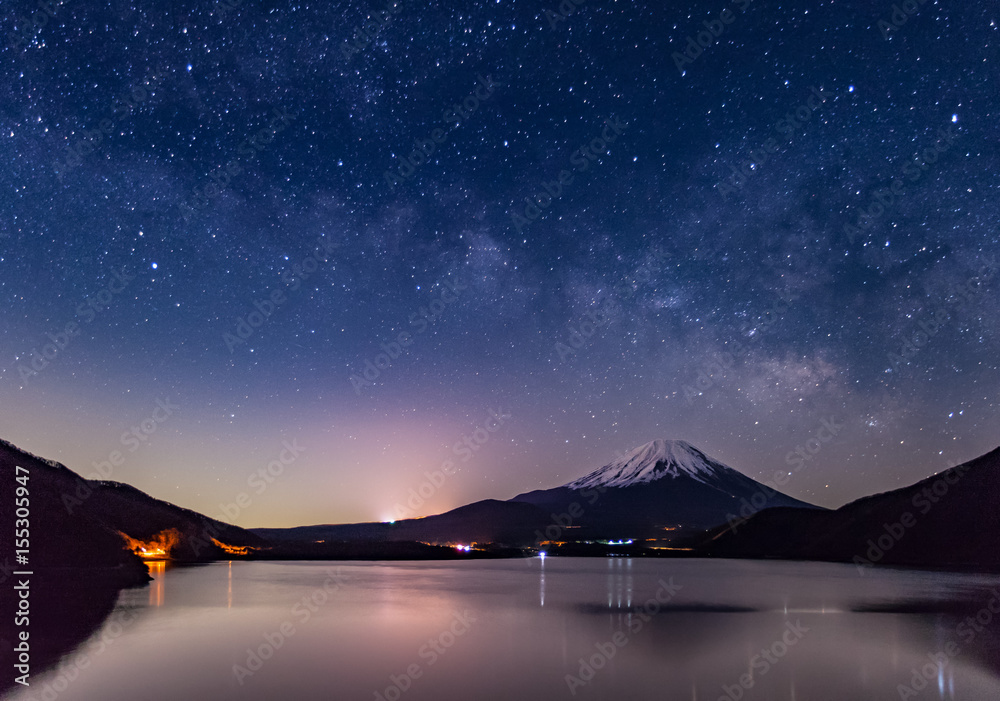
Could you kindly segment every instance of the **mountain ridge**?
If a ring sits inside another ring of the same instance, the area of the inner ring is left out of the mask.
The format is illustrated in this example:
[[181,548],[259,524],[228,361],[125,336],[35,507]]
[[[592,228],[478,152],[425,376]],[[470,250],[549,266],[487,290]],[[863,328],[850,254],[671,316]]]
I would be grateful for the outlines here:
[[1000,451],[999,447],[978,457],[934,474],[910,485],[859,498],[833,511],[807,513],[776,509],[758,513],[712,535],[704,547],[705,554],[711,556],[745,558],[770,558],[852,562],[861,568],[881,564],[886,565],[1000,571],[1000,551],[994,546],[1000,534]]
[[630,453],[562,486],[522,493],[506,500],[484,499],[435,515],[392,522],[303,526],[292,529],[250,529],[255,533],[270,540],[287,541],[300,537],[321,540],[409,540],[436,543],[490,542],[512,547],[535,547],[554,521],[568,524],[560,530],[576,541],[638,540],[666,545],[731,521],[750,502],[754,511],[773,506],[819,510],[823,509],[769,488],[742,473],[710,457],[685,441],[656,439],[634,449]]

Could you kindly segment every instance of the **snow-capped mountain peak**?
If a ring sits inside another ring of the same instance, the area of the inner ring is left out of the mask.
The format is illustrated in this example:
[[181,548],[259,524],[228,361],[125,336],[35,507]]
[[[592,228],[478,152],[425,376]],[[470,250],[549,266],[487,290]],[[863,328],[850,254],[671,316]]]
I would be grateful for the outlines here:
[[685,441],[658,439],[650,442],[635,449],[630,453],[565,486],[574,489],[602,487],[625,487],[653,482],[668,477],[689,477],[706,484],[716,481],[732,470],[712,459]]

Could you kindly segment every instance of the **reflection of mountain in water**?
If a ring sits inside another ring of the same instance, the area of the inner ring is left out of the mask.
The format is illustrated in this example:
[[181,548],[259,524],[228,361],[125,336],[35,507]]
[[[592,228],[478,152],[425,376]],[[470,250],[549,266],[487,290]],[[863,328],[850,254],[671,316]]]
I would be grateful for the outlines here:
[[[29,631],[31,688],[36,689],[34,682],[39,673],[57,664],[62,657],[67,656],[60,666],[68,677],[72,677],[110,642],[119,628],[107,629],[95,639],[79,648],[107,622],[117,600],[120,587],[119,577],[104,570],[94,569],[45,568],[35,569],[31,581],[30,597],[31,607]],[[12,667],[4,664],[1,693],[16,685]],[[5,640],[3,659],[12,659],[14,640]]]
[[[910,683],[914,668],[927,668],[934,678],[914,699],[996,699],[1000,684],[996,623],[968,642],[955,634],[961,622],[988,607],[996,577],[879,568],[861,577],[852,565],[724,560],[602,559],[537,558],[533,559],[421,565],[374,563],[248,562],[165,569],[162,596],[143,590],[124,591],[119,606],[139,608],[142,616],[119,624],[121,609],[67,659],[92,650],[92,664],[56,701],[174,701],[183,697],[221,701],[274,701],[286,689],[296,698],[366,699],[386,685],[386,667],[416,658],[416,646],[444,631],[459,611],[473,611],[477,622],[405,696],[404,701],[458,701],[472,698],[538,700],[568,697],[565,674],[580,674],[581,663],[616,647],[612,640],[627,641],[576,696],[589,699],[719,699],[750,670],[754,684],[741,698],[822,701],[901,698],[896,687]],[[322,590],[332,572],[342,577],[342,585],[305,620],[294,614],[295,638],[266,661],[266,668],[238,685],[226,672],[262,642],[260,634],[284,619],[305,594]],[[30,692],[15,697],[27,701],[59,679],[55,668],[37,677]],[[928,657],[952,641],[960,645],[959,654],[939,668]],[[102,634],[123,630],[98,654]],[[778,661],[764,665],[760,653],[768,648]],[[777,643],[795,639],[787,651]]]

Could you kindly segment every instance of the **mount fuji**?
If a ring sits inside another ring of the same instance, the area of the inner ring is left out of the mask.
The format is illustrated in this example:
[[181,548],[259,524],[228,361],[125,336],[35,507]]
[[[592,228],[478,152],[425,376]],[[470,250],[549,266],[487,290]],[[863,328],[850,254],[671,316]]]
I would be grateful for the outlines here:
[[404,540],[437,543],[475,542],[527,547],[545,539],[564,542],[615,540],[643,541],[651,545],[668,546],[767,508],[778,506],[822,510],[772,489],[715,460],[684,441],[655,440],[610,463],[560,487],[524,493],[505,501],[490,499],[475,502],[435,516],[384,523],[305,526],[291,529],[252,529],[256,534],[271,540],[383,541]]
[[708,456],[685,441],[655,440],[637,448],[627,455],[600,468],[583,477],[564,485],[571,489],[580,489],[604,487],[629,487],[654,482],[667,478],[690,478],[707,485],[715,486],[723,490],[738,491],[752,483],[754,489],[759,489],[762,485]]
[[574,504],[579,515],[569,528],[580,528],[577,532],[566,531],[573,540],[624,538],[668,542],[693,531],[699,531],[745,517],[764,509],[778,506],[809,509],[819,508],[791,497],[756,481],[712,458],[688,443],[680,440],[654,440],[583,477],[553,489],[537,490],[516,496],[510,501],[531,504],[553,514],[569,513]]

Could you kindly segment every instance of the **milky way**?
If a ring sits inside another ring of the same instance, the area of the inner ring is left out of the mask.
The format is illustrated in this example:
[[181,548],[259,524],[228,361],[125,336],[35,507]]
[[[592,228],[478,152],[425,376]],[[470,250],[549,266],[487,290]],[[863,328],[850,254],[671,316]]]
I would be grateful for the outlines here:
[[246,0],[87,3],[14,0],[4,5],[0,27],[0,300],[0,436],[30,451],[213,515],[243,492],[251,498],[230,520],[251,527],[382,519],[449,460],[453,468],[419,500],[419,515],[570,481],[653,438],[681,439],[757,479],[788,469],[787,493],[825,506],[910,483],[1000,444],[998,258],[997,11],[985,1],[638,3],[586,0],[455,3],[283,3]]

